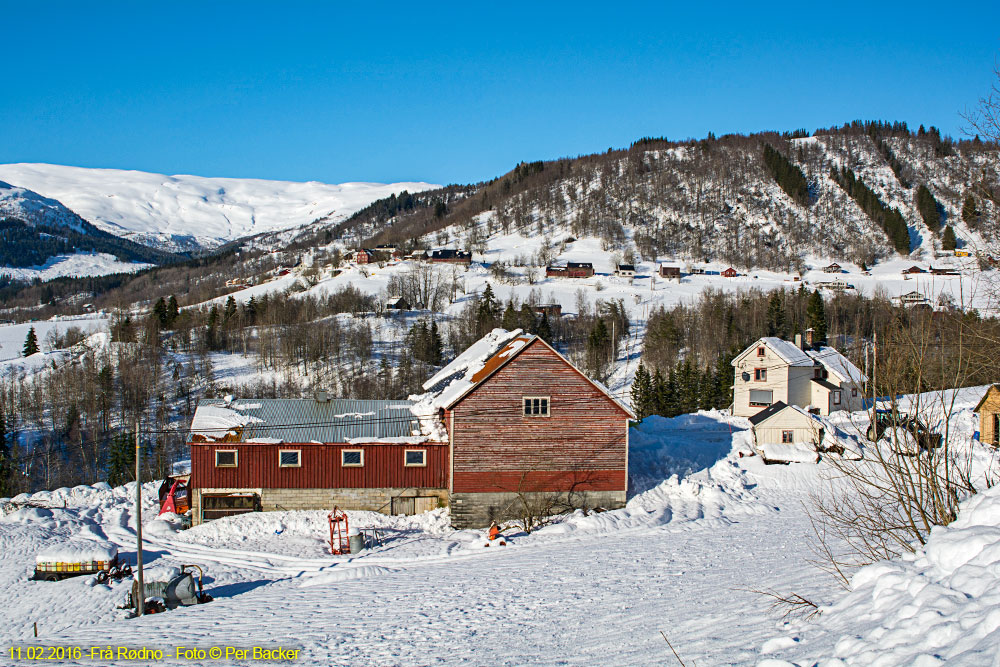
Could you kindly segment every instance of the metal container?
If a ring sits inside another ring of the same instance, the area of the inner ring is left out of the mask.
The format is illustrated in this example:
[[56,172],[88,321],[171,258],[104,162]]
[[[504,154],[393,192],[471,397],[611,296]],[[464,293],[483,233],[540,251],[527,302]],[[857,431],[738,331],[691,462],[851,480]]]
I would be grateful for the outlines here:
[[364,536],[360,534],[349,535],[350,554],[355,554],[361,552],[364,548]]

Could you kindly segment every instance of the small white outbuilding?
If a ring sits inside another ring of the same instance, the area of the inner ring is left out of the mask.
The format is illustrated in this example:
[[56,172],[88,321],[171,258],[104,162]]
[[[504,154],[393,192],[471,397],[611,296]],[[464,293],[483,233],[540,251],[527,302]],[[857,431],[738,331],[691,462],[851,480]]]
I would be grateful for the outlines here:
[[824,435],[824,424],[818,417],[809,413],[801,408],[778,401],[750,418],[753,429],[754,448],[765,462],[803,462],[814,463],[819,460],[819,451]]

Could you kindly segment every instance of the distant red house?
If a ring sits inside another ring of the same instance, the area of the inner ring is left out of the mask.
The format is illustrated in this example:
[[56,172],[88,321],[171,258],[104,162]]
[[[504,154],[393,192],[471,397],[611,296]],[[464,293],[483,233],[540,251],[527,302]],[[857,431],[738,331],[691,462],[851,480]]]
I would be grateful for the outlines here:
[[903,274],[921,274],[927,272],[918,266],[914,265],[902,271]]
[[740,275],[738,271],[731,267],[729,267],[721,273],[722,276],[728,278],[734,278]]
[[472,260],[470,252],[450,249],[433,251],[430,256],[431,263],[448,263],[470,265]]
[[674,279],[680,282],[681,276],[681,272],[680,267],[661,265],[660,268],[660,277],[668,279]]
[[565,266],[548,266],[546,269],[546,277],[575,278],[584,278],[594,276],[594,271],[592,263],[578,262],[567,262]]
[[260,510],[342,508],[409,514],[449,505],[454,527],[487,526],[492,519],[507,517],[526,492],[551,498],[555,508],[624,506],[627,487],[628,420],[635,416],[601,386],[591,381],[541,338],[497,329],[467,350],[424,385],[426,392],[417,402],[329,400],[323,395],[307,400],[258,399],[234,401],[203,400],[197,408],[190,432],[192,509],[195,523],[228,512]]
[[360,249],[355,252],[354,262],[358,264],[368,264],[375,260],[375,251],[367,249]]
[[557,303],[551,304],[540,304],[534,307],[535,313],[539,316],[544,315],[549,318],[560,318],[562,315],[561,304]]

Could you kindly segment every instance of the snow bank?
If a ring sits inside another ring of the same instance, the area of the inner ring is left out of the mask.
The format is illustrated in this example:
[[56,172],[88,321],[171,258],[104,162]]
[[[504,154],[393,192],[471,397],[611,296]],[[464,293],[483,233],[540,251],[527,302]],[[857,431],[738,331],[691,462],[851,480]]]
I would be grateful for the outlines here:
[[116,546],[108,542],[86,541],[73,541],[49,547],[36,554],[36,563],[86,563],[100,561],[111,561],[117,556],[118,550]]
[[792,443],[758,443],[758,448],[763,458],[768,461],[784,462],[816,463],[819,459],[819,455],[812,443],[800,442]]
[[925,548],[902,560],[872,564],[857,572],[851,582],[852,591],[831,607],[824,609],[816,624],[807,628],[794,655],[783,656],[799,665],[813,664],[820,657],[835,657],[844,661],[836,664],[886,666],[924,664],[992,665],[1000,645],[1000,487],[991,488],[965,501],[957,520],[947,527],[934,527]]
[[354,580],[367,579],[393,573],[398,570],[386,567],[371,565],[363,565],[358,567],[346,568],[336,568],[332,571],[305,578],[299,587],[304,588],[331,584]]

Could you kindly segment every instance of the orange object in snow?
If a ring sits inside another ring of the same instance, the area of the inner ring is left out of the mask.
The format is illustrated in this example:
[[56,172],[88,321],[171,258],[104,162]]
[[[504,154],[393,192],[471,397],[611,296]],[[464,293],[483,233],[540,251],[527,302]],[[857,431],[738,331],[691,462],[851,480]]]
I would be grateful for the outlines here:
[[491,541],[496,540],[499,535],[500,531],[497,525],[493,523],[490,528],[488,534],[488,539]]
[[331,554],[336,555],[345,555],[350,554],[350,544],[348,534],[348,519],[347,514],[336,507],[328,515],[330,531],[330,546]]
[[160,494],[160,514],[171,512],[180,515],[185,514],[190,508],[187,485],[183,479],[167,478],[161,485],[159,492]]

